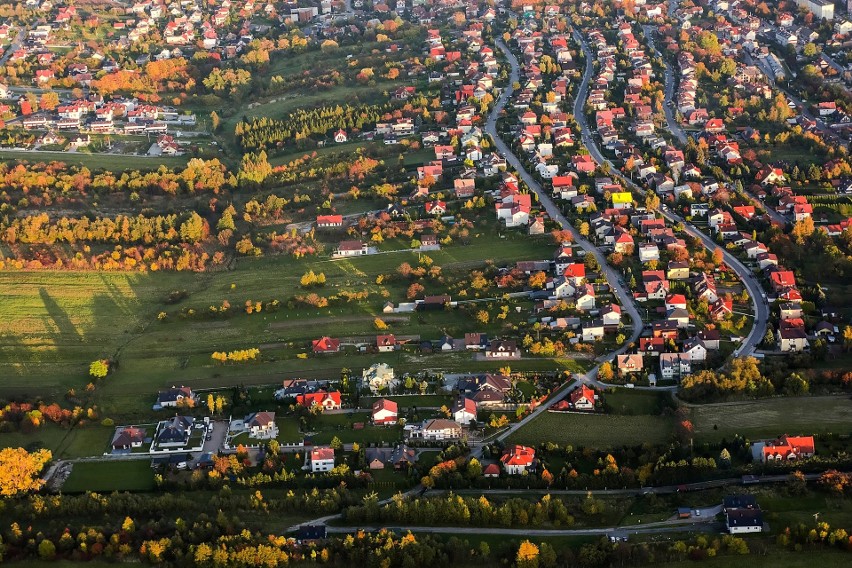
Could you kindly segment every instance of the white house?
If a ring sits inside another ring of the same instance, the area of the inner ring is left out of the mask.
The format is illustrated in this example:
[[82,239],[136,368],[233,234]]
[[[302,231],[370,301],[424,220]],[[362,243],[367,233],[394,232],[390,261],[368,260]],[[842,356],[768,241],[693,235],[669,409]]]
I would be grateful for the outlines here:
[[464,397],[460,397],[454,404],[451,411],[455,421],[460,424],[464,425],[468,425],[472,422],[476,421],[477,417],[477,406],[475,401],[470,398]]
[[313,448],[310,453],[310,468],[312,473],[331,471],[334,467],[335,463],[334,451],[331,447],[325,446]]
[[373,394],[377,394],[381,391],[393,387],[398,382],[395,377],[393,368],[385,363],[377,363],[362,371],[362,384],[368,386]]

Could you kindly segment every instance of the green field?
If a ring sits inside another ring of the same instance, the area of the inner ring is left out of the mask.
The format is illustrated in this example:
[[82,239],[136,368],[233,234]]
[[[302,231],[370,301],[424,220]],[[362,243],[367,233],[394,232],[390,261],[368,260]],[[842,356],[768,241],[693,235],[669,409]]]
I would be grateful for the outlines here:
[[62,492],[73,493],[89,491],[101,492],[124,491],[151,491],[154,487],[154,473],[150,466],[150,459],[105,462],[91,462],[75,463],[70,475],[62,487]]
[[763,437],[772,437],[786,433],[793,435],[797,434],[842,433],[849,434],[852,430],[852,404],[846,396],[840,397],[812,397],[780,398],[709,405],[698,405],[690,407],[696,434],[696,441],[714,441],[725,437],[730,438],[736,434],[752,439]]
[[693,568],[698,565],[707,568],[808,568],[814,567],[825,568],[844,568],[848,566],[850,561],[849,554],[841,551],[829,550],[812,550],[796,553],[776,550],[772,545],[767,548],[768,554],[764,556],[755,554],[739,557],[723,556],[702,560],[700,563],[688,560],[677,562],[656,564],[664,568]]
[[94,169],[104,169],[116,172],[120,172],[126,169],[154,170],[163,165],[170,167],[184,166],[189,160],[190,156],[180,156],[172,157],[168,156],[150,157],[144,156],[97,154],[41,151],[35,152],[1,149],[0,154],[0,161],[27,161],[33,163],[41,162],[58,161],[71,165],[79,165]]
[[637,416],[587,415],[545,412],[509,437],[507,443],[518,443],[535,446],[548,441],[562,445],[587,446],[602,449],[627,445],[640,445],[647,442],[652,444],[665,443],[671,438],[673,426],[670,420],[659,416],[641,415]]
[[[0,307],[0,376],[4,377],[3,394],[61,396],[73,387],[80,393],[89,380],[87,372],[90,361],[107,357],[119,362],[109,377],[99,383],[95,396],[103,415],[137,420],[151,407],[156,389],[177,384],[205,387],[274,383],[286,376],[337,377],[341,367],[360,369],[384,360],[400,371],[442,370],[497,371],[502,362],[474,362],[468,353],[432,354],[402,353],[295,358],[308,347],[310,340],[322,335],[374,337],[373,319],[379,314],[387,320],[391,332],[435,339],[446,333],[456,336],[473,329],[469,316],[461,311],[384,315],[380,311],[386,299],[373,283],[377,275],[391,273],[401,262],[417,263],[417,254],[405,253],[340,260],[279,257],[237,260],[234,270],[199,274],[170,272],[132,273],[25,271],[0,273],[0,285],[6,292]],[[513,235],[495,248],[491,236],[472,237],[470,245],[449,247],[429,254],[447,272],[482,266],[487,258],[500,265],[523,259],[546,259],[553,249],[548,240]],[[328,280],[321,292],[325,295],[367,287],[374,291],[366,302],[342,302],[322,310],[300,304],[289,310],[285,303],[295,294],[305,294],[298,281],[307,270],[324,273]],[[213,351],[260,347],[264,360],[256,364],[214,366],[209,356]],[[512,362],[515,370],[580,369],[576,361],[539,359]],[[186,307],[202,313],[226,300],[231,303],[233,315],[223,320],[200,317],[184,318],[179,312]],[[276,298],[284,304],[280,310],[247,315],[241,308],[247,300],[269,302]],[[396,282],[385,285],[392,301],[403,301],[406,283]],[[475,328],[493,335],[502,334],[504,323],[495,321]],[[185,290],[188,297],[177,305],[166,303],[170,291]],[[159,312],[168,312],[166,321],[158,321]]]

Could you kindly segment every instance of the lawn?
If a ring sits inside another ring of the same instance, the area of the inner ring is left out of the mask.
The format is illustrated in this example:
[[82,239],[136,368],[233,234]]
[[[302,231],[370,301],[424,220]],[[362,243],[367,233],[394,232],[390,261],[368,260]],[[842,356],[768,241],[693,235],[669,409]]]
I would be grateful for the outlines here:
[[[296,358],[309,344],[310,339],[323,335],[373,337],[373,320],[385,302],[378,285],[368,284],[374,293],[364,302],[341,303],[326,309],[303,307],[246,315],[240,308],[247,301],[286,301],[294,295],[303,293],[298,280],[307,269],[325,273],[327,281],[323,294],[334,294],[337,290],[363,287],[402,262],[417,263],[417,255],[412,252],[341,260],[280,257],[237,260],[233,271],[200,274],[168,272],[146,273],[120,273],[25,271],[0,273],[0,285],[6,292],[0,307],[0,376],[5,377],[1,394],[58,398],[72,388],[81,394],[88,381],[88,366],[94,359],[109,358],[117,361],[110,375],[98,384],[93,399],[101,408],[101,416],[135,421],[147,415],[157,390],[177,383],[203,388],[237,384],[270,384],[288,376],[339,377],[340,367],[363,368],[381,360],[392,364],[399,372],[429,369],[449,371],[485,372],[500,369],[502,362],[475,362],[469,353],[436,354],[428,357],[413,353]],[[429,254],[447,272],[482,266],[487,258],[502,266],[518,260],[548,258],[553,250],[548,238],[531,239],[523,235],[510,235],[495,248],[492,234],[471,237],[471,245],[450,247]],[[493,335],[501,334],[502,321],[478,326],[463,311],[449,310],[425,314],[399,314],[388,318],[392,333],[437,338],[445,332],[455,336],[475,328]],[[259,346],[264,360],[256,364],[214,366],[210,359],[211,352]],[[515,370],[579,370],[580,364],[570,359],[538,359],[512,362]],[[182,318],[179,310],[189,307],[203,314],[211,305],[220,306],[225,299],[234,307],[234,315],[226,319]],[[187,297],[177,305],[166,302],[171,291],[185,290]],[[390,300],[402,301],[404,286],[389,284]],[[157,321],[159,312],[168,312],[166,322]]]
[[812,550],[797,553],[778,550],[771,544],[767,549],[767,555],[751,555],[739,557],[725,556],[720,556],[703,560],[699,563],[687,560],[678,562],[656,564],[663,568],[693,568],[698,565],[707,568],[808,568],[814,567],[825,568],[846,568],[849,564],[849,553],[832,550]]
[[54,458],[70,459],[91,456],[100,456],[105,452],[114,429],[91,424],[81,428],[65,429],[49,422],[31,433],[14,432],[0,433],[0,447],[10,447],[43,448],[51,450]]
[[74,464],[71,474],[65,482],[61,490],[66,493],[76,493],[88,491],[100,492],[125,491],[151,491],[154,487],[154,474],[151,468],[149,459],[127,461],[87,462]]
[[[369,412],[346,412],[337,414],[322,414],[310,424],[310,429],[313,433],[310,437],[314,444],[328,444],[336,437],[343,443],[376,444],[382,442],[389,444],[402,440],[402,429],[398,427],[380,427],[371,425]],[[358,431],[352,427],[356,423],[361,423],[365,426]]]
[[672,434],[672,424],[670,420],[660,416],[642,415],[638,416],[587,415],[545,412],[508,438],[508,442],[535,446],[548,441],[564,445],[571,445],[575,447],[588,446],[600,449],[647,443],[657,444],[668,442]]
[[14,162],[25,161],[32,163],[56,161],[63,162],[70,165],[81,165],[95,170],[104,169],[116,172],[121,172],[127,169],[154,170],[163,165],[170,167],[178,167],[183,166],[189,161],[189,156],[171,157],[164,156],[156,157],[110,154],[91,154],[79,152],[70,153],[66,152],[54,152],[40,151],[36,152],[1,149],[0,154],[0,161]]
[[619,388],[611,392],[605,393],[603,396],[604,402],[610,406],[612,414],[627,415],[656,415],[660,414],[663,407],[670,404],[670,395],[666,392],[659,392]]
[[830,432],[850,433],[852,429],[852,406],[846,396],[840,397],[812,397],[780,398],[719,404],[691,406],[692,418],[696,433],[696,441],[714,441],[725,437],[730,438],[737,434],[753,439],[764,437],[772,437],[782,434],[816,434]]
[[385,398],[397,402],[400,408],[409,408],[413,407],[424,408],[434,407],[439,408],[444,405],[449,407],[453,402],[453,396],[435,394],[428,394],[424,395],[392,396],[382,397],[362,397],[359,401],[360,408],[371,408],[372,403],[381,398]]

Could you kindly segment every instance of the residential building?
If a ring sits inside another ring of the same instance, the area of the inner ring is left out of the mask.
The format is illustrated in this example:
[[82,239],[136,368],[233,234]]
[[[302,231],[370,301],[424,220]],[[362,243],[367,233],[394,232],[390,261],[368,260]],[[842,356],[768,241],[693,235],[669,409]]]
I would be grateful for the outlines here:
[[374,425],[395,425],[398,420],[398,402],[383,398],[373,402],[371,418]]
[[535,459],[535,450],[529,447],[518,445],[511,445],[505,449],[500,460],[508,475],[520,475],[528,471],[532,466]]
[[334,468],[335,464],[335,456],[333,448],[326,446],[319,446],[311,450],[310,454],[310,469],[312,473],[328,472]]

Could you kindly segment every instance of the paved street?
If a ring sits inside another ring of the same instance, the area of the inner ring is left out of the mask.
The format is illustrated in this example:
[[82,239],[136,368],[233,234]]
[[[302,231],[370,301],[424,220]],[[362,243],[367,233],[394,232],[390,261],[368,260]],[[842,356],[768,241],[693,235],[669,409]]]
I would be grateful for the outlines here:
[[[755,316],[750,333],[735,352],[733,356],[747,356],[752,354],[765,335],[769,314],[769,305],[764,296],[762,287],[751,270],[746,267],[732,254],[723,247],[719,247],[712,239],[684,219],[668,210],[663,209],[659,212],[670,222],[683,224],[685,232],[700,239],[711,253],[717,248],[722,250],[725,263],[735,271],[748,291]],[[586,57],[586,70],[574,105],[575,118],[581,129],[581,138],[594,160],[599,164],[608,163],[611,176],[620,180],[625,186],[642,195],[648,191],[623,175],[610,160],[603,156],[597,143],[594,139],[583,111],[588,92],[588,87],[591,74],[593,56],[584,38],[574,29],[574,39],[579,42]]]

